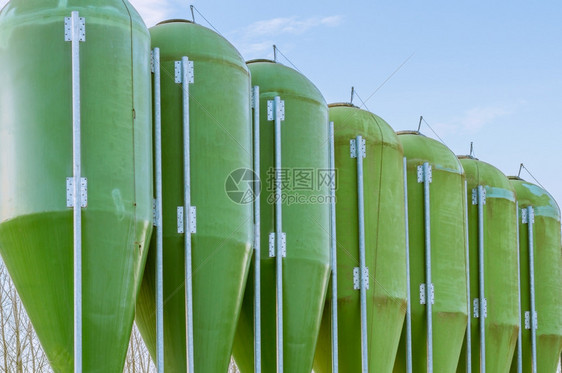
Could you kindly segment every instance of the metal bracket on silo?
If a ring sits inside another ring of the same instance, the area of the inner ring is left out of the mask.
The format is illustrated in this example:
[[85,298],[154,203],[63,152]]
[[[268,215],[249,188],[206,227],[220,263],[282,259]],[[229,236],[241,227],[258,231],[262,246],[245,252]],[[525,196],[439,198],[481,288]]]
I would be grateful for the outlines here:
[[[185,231],[184,210],[184,206],[177,206],[177,233],[183,234]],[[195,234],[197,231],[197,214],[195,206],[190,206],[189,223],[190,234]]]
[[[271,258],[276,257],[275,243],[276,241],[276,233],[272,231],[269,235],[269,257]],[[282,257],[286,257],[286,233],[283,232],[281,236],[281,247]]]
[[420,164],[417,168],[417,182],[419,183],[423,183],[427,177],[430,184],[432,181],[432,166],[428,165],[426,174],[424,176],[424,166]]
[[[474,188],[473,190],[472,188],[472,205],[478,205],[478,188]],[[486,189],[484,188],[482,188],[482,204],[486,204]]]
[[481,305],[480,304],[480,299],[478,298],[474,298],[473,303],[473,312],[474,318],[480,318],[480,311],[482,308],[483,317],[487,319],[487,300],[488,299],[484,298]]
[[[183,72],[182,61],[175,61],[175,83],[179,84],[184,82],[183,81]],[[192,61],[188,61],[188,69],[187,74],[189,83],[192,84],[194,83],[194,62]]]
[[369,289],[369,271],[368,267],[364,267],[363,270],[363,276],[361,276],[360,269],[359,267],[354,267],[353,272],[353,276],[354,290],[360,290],[361,288],[361,279],[363,279],[363,285],[365,289]]
[[[350,142],[350,157],[353,158],[357,158],[357,143],[356,139],[351,139]],[[361,143],[360,147],[359,152],[362,157],[362,158],[366,158],[366,143],[365,139],[361,139]]]
[[80,79],[81,75],[80,60],[80,42],[86,42],[86,23],[84,17],[80,17],[78,11],[71,11],[71,17],[64,17],[64,40],[71,43],[71,69],[72,91],[72,118],[73,176],[67,179],[67,206],[73,207],[73,337],[74,347],[73,351],[74,363],[74,372],[82,372],[83,355],[82,310],[82,210],[87,204],[87,181],[81,177],[81,86]]
[[[426,285],[427,284],[423,283],[419,285],[420,304],[426,304],[426,293],[427,295],[426,289]],[[431,284],[429,294],[431,304],[434,304],[435,298],[434,292],[434,288],[433,284]]]
[[[526,311],[525,314],[525,329],[531,329],[531,320],[530,316],[531,312],[530,311]],[[538,329],[538,316],[536,312],[534,314],[533,320],[534,329]]]
[[[74,207],[74,177],[66,177],[66,189],[67,193],[66,198],[67,207],[70,208]],[[88,203],[88,189],[87,178],[81,177],[80,188],[80,205],[82,208],[86,208]]]
[[268,100],[267,103],[267,115],[268,121],[274,121],[277,117],[281,121],[285,121],[285,104],[284,100],[280,100],[277,108],[274,100]]
[[522,210],[521,208],[521,216],[522,224],[527,224],[529,220],[529,215],[530,217],[531,223],[533,223],[535,222],[534,211],[531,207],[530,212],[527,208],[523,208]]

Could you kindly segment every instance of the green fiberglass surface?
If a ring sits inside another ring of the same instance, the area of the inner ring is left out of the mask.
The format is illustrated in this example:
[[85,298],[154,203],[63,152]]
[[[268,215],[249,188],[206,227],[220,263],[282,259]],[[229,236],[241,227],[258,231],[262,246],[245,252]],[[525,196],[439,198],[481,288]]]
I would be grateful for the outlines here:
[[82,132],[82,176],[88,179],[88,205],[82,211],[83,370],[89,372],[122,372],[134,315],[134,306],[146,257],[146,242],[152,230],[152,176],[150,74],[150,38],[143,21],[127,1],[102,0],[89,4],[83,1],[64,1],[12,0],[0,14],[0,181],[0,251],[53,369],[57,372],[73,372],[73,226],[72,209],[66,207],[66,178],[72,176],[72,134],[71,43],[64,40],[64,18],[77,10],[86,20],[86,42],[80,43]]
[[[431,256],[432,282],[434,287],[433,322],[433,368],[435,372],[452,372],[456,370],[467,324],[467,310],[465,201],[464,190],[465,178],[463,168],[454,154],[442,144],[418,133],[407,132],[399,134],[407,162],[410,263],[410,269],[413,372],[423,372],[427,371],[427,352],[426,305],[420,304],[419,291],[420,284],[425,283],[425,239],[424,216],[424,188],[423,183],[418,182],[418,167],[427,161],[432,166],[432,181],[430,185]],[[405,333],[403,332],[394,372],[405,372]]]
[[[361,354],[360,291],[353,288],[353,269],[359,265],[357,172],[357,160],[350,157],[350,140],[361,134],[366,142],[366,156],[364,163],[365,249],[366,265],[369,269],[369,288],[367,292],[367,323],[369,372],[392,372],[406,310],[406,239],[404,205],[403,149],[398,139],[390,126],[378,116],[347,104],[330,105],[330,121],[334,121],[335,133],[335,158],[338,180],[336,211],[338,275],[338,354],[340,371],[350,372],[361,372]],[[313,371],[319,373],[331,373],[331,295],[326,301]]]
[[[260,131],[262,192],[260,196],[261,212],[261,242],[262,372],[272,372],[276,370],[276,313],[275,258],[269,258],[268,247],[268,234],[274,231],[273,177],[274,157],[274,123],[267,120],[267,101],[279,96],[285,103],[285,120],[281,123],[282,143],[283,203],[283,230],[286,234],[286,256],[283,260],[284,366],[285,372],[306,373],[311,372],[329,277],[329,204],[326,198],[329,194],[329,185],[325,177],[328,173],[328,110],[323,97],[314,85],[299,73],[289,68],[271,61],[256,61],[248,64],[252,77],[252,84],[260,86]],[[243,307],[238,327],[233,352],[237,365],[243,373],[253,372],[253,312],[254,286],[253,275],[250,276],[244,297]]]
[[[494,166],[470,157],[459,157],[465,171],[467,180],[467,196],[468,202],[470,283],[471,335],[471,347],[472,369],[478,371],[481,363],[480,342],[480,324],[483,319],[474,317],[473,308],[473,300],[479,297],[479,250],[478,205],[473,203],[473,194],[480,184],[485,190],[485,202],[483,206],[484,279],[487,310],[485,321],[485,354],[486,370],[492,372],[508,372],[515,351],[519,326],[517,254],[517,222],[515,192],[506,176]],[[466,372],[466,339],[457,372]]]
[[[225,372],[228,366],[250,260],[253,219],[251,203],[240,203],[231,199],[225,190],[225,183],[230,173],[238,169],[252,167],[250,107],[250,76],[244,60],[231,44],[213,31],[187,21],[168,21],[151,28],[152,46],[161,50],[163,196],[163,231],[164,359],[166,372],[186,372],[186,346],[184,268],[184,235],[177,232],[177,206],[184,206],[183,156],[182,86],[174,80],[174,63],[186,55],[194,64],[194,83],[190,85],[191,204],[197,208],[197,232],[192,235],[192,244],[194,348],[194,367],[196,372]],[[153,236],[137,307],[136,322],[153,358],[156,358],[155,280],[156,242]]]

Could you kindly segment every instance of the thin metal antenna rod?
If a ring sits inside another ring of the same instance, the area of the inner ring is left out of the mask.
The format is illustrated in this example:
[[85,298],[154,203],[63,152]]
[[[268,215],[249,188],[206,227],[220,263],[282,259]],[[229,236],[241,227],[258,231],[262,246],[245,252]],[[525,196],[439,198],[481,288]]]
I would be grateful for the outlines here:
[[336,181],[335,158],[334,122],[329,122],[329,166],[332,176],[332,180],[334,184],[329,186],[330,188],[329,194],[331,199],[330,206],[330,222],[331,244],[331,256],[332,278],[332,302],[331,304],[332,310],[331,314],[332,318],[331,322],[332,334],[332,373],[338,373],[339,368],[338,357],[338,294],[337,287],[338,283],[337,270],[337,250],[336,227],[336,201],[335,196]]
[[192,5],[190,5],[190,9],[192,17],[192,18],[193,23],[197,23],[195,21],[194,10],[194,6]]
[[423,116],[420,116],[419,124],[418,127],[417,132],[420,132],[421,127],[423,119]]
[[275,44],[273,45],[274,57],[274,61],[277,62],[277,48]]
[[355,96],[355,90],[353,85],[351,88],[351,94],[350,103],[353,104],[354,94]]
[[[254,253],[255,257],[254,266],[255,270],[254,309],[254,364],[256,373],[261,373],[261,241],[261,220],[259,190],[254,190]],[[259,181],[260,169],[260,92],[259,86],[253,86],[253,98],[254,118],[253,122],[254,130],[254,172],[257,176]],[[254,184],[254,188],[262,186]]]
[[156,245],[157,246],[156,255],[156,337],[157,343],[156,364],[158,373],[164,373],[164,352],[163,289],[163,241],[162,196],[162,158],[161,135],[161,82],[160,59],[160,51],[158,47],[153,50],[154,93],[154,126],[155,176],[156,180],[155,185],[156,192],[155,207]]
[[473,145],[475,143],[471,142],[470,145],[470,152],[469,154],[471,157],[474,156],[474,152]]
[[518,177],[520,177],[522,169],[524,168],[524,164],[522,163],[521,162],[518,174]]

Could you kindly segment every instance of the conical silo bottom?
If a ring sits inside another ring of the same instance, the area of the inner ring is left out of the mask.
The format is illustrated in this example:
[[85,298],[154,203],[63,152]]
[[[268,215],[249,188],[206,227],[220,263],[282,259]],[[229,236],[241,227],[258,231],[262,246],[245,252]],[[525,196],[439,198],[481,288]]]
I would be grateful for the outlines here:
[[[400,338],[406,308],[405,299],[380,296],[376,298],[372,297],[368,301],[368,349],[369,371],[378,372],[392,372]],[[340,367],[345,367],[345,371],[350,373],[357,372],[362,372],[361,357],[361,335],[359,290],[353,296],[338,298],[338,358]],[[320,333],[315,357],[314,368],[315,373],[330,373],[332,364],[331,337],[331,302],[329,298],[325,305]]]
[[[433,372],[452,372],[456,371],[466,330],[467,318],[466,313],[444,312],[433,312]],[[416,312],[412,311],[412,372],[427,372],[427,333],[425,311],[421,312]],[[404,326],[393,372],[399,373],[406,372],[406,350],[405,337],[406,327]],[[419,302],[418,304],[412,303],[412,309],[420,307]]]
[[[240,311],[251,251],[247,243],[221,237],[194,236],[192,250],[193,280],[194,366],[196,372],[207,373],[223,373],[228,369],[237,321]],[[186,326],[184,275],[184,237],[175,237],[164,237],[164,337],[165,371],[170,372],[186,372]],[[153,237],[142,284],[137,303],[136,323],[154,361],[156,361],[155,268],[155,241]]]
[[[83,371],[88,372],[122,372],[127,351],[134,313],[135,299],[139,288],[146,255],[144,241],[150,233],[151,226],[149,221],[138,221],[130,214],[117,214],[89,209],[83,211],[83,253]],[[54,372],[73,372],[73,229],[72,210],[26,215],[0,223],[0,244],[2,256]]]
[[[317,339],[320,327],[327,286],[328,267],[320,261],[312,260],[283,258],[283,282],[284,366],[284,371],[295,373],[311,373]],[[275,258],[269,258],[261,261],[261,301],[262,339],[261,343],[262,351],[262,372],[275,372],[277,359],[276,350],[276,313]],[[254,373],[254,273],[252,264],[244,296],[244,300],[233,349],[233,356],[241,373]]]
[[[510,369],[511,363],[513,359],[517,341],[518,327],[513,325],[487,323],[486,328],[486,368],[488,371],[508,373]],[[479,325],[478,323],[479,319],[473,318],[471,323],[472,335],[471,343],[472,365],[472,369],[479,369],[480,353]],[[465,337],[457,369],[457,373],[463,373],[467,371],[466,362],[466,337]]]

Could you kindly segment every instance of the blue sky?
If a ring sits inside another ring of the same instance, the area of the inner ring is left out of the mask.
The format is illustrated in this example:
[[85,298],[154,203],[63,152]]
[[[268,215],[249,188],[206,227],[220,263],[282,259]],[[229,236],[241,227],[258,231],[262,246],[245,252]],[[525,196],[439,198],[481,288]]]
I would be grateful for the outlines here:
[[[554,197],[562,203],[562,131],[560,109],[562,101],[562,2],[547,0],[539,2],[517,1],[337,1],[293,1],[272,2],[256,1],[232,2],[228,1],[130,0],[150,26],[165,18],[191,18],[188,4],[192,4],[228,39],[237,47],[246,59],[273,57],[272,44],[276,45],[323,93],[328,103],[349,100],[351,85],[355,86],[360,97],[365,101],[406,60],[411,57],[395,75],[366,102],[368,109],[382,117],[396,130],[417,128],[420,114],[433,127],[448,146],[457,154],[467,154],[471,141],[475,141],[475,154],[482,160],[493,164],[509,175],[517,173],[519,165],[522,161]],[[434,137],[425,123],[421,132]],[[206,20],[196,14],[196,22],[207,25]],[[523,177],[531,181],[531,177],[524,173]],[[280,62],[288,64],[281,56]],[[0,0],[1,7],[7,0]]]

